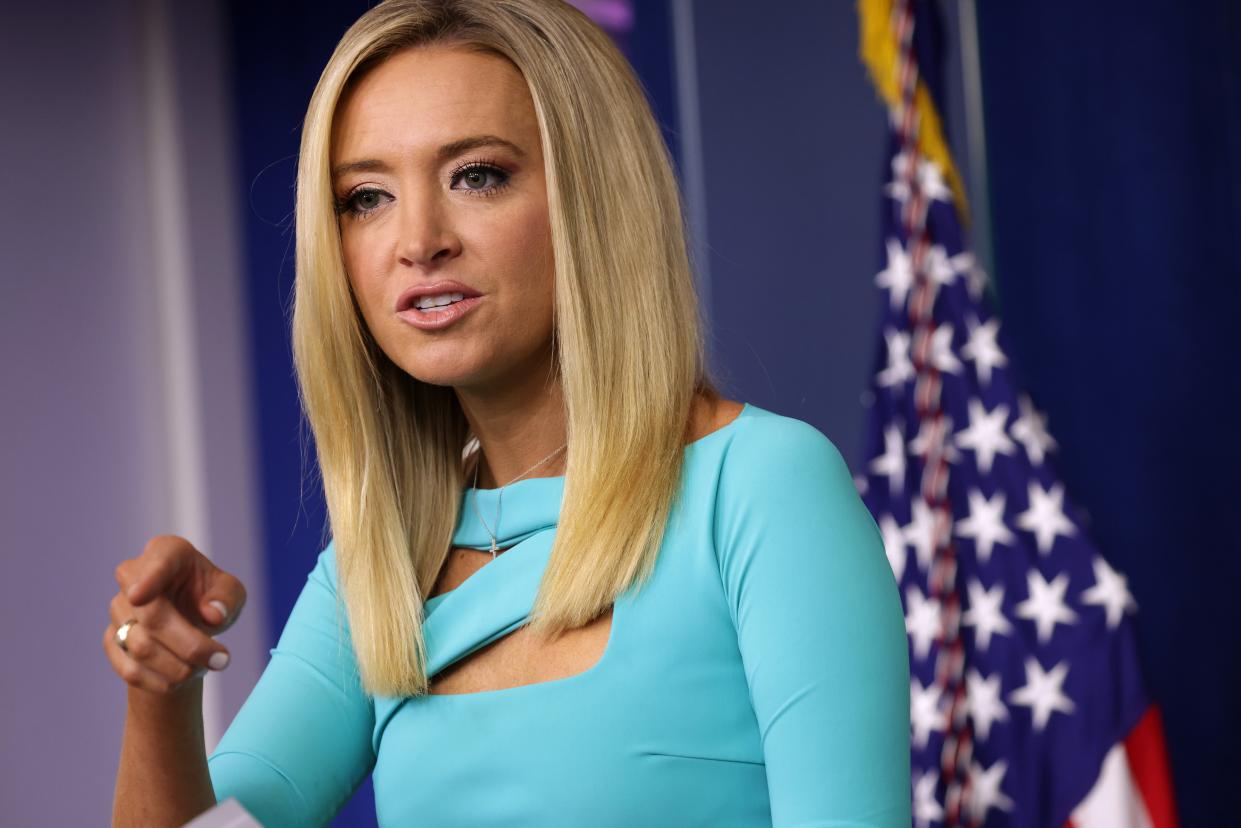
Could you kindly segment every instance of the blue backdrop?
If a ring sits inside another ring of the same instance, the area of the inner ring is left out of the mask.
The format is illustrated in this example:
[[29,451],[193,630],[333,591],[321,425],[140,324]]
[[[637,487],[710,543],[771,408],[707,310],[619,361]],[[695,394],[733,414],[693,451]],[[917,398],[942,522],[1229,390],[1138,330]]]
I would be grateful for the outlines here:
[[1137,618],[1148,687],[1163,707],[1183,825],[1234,825],[1240,811],[1241,631],[1236,597],[1241,578],[1241,538],[1237,530],[1241,437],[1235,407],[1241,388],[1235,328],[1241,293],[1241,9],[1230,0],[1178,3],[1109,0],[1090,3],[978,3],[992,206],[993,246],[1002,317],[1035,400],[1050,413],[1050,429],[1061,445],[1059,464],[1070,493],[1093,517],[1092,533],[1113,564],[1127,574],[1140,610]]

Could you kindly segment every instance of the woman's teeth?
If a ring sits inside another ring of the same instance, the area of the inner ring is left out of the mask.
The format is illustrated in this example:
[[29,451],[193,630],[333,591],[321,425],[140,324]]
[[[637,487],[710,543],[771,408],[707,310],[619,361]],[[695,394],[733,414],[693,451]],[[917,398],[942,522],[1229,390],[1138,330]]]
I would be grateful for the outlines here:
[[451,293],[435,296],[421,296],[414,305],[421,310],[425,310],[445,306],[464,299],[464,293]]

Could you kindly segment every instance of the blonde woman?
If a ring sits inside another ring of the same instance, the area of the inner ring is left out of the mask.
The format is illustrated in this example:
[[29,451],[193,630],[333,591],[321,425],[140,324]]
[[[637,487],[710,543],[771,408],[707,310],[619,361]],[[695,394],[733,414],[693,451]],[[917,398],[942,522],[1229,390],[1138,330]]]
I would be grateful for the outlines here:
[[212,637],[239,617],[244,589],[180,538],[158,538],[121,567],[103,647],[131,689],[113,816],[117,825],[177,825],[226,797],[235,797],[268,827],[324,824],[371,773],[380,824],[443,826],[907,826],[909,822],[908,672],[903,615],[879,537],[835,448],[808,424],[718,397],[705,373],[697,310],[675,181],[655,122],[630,69],[603,33],[571,7],[553,0],[391,0],[367,12],[343,37],[317,85],[304,125],[297,191],[297,277],[293,331],[298,377],[320,460],[333,542],[320,554],[262,678],[209,760],[201,731],[201,674],[227,664],[227,650]]

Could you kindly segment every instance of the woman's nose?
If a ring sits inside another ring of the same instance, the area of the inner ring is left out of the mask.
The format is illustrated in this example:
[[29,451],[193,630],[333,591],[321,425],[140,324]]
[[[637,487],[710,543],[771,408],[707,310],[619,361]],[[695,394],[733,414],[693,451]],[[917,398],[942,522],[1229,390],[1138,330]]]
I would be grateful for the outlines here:
[[437,266],[459,255],[461,251],[461,241],[442,205],[438,204],[432,199],[425,199],[416,204],[407,204],[402,216],[401,240],[399,250],[402,265],[425,268]]

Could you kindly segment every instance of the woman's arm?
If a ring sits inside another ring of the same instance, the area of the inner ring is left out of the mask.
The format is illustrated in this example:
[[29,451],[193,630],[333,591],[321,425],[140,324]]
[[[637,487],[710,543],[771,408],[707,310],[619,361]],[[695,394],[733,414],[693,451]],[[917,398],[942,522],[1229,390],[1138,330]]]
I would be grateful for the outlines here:
[[374,724],[374,707],[362,688],[343,607],[338,600],[334,549],[330,544],[309,576],[263,674],[206,764],[217,798],[234,797],[267,828],[327,824],[370,771],[376,759],[371,746]]
[[906,828],[910,823],[909,674],[904,619],[896,586],[877,529],[855,489],[847,467],[827,438],[806,423],[783,417],[755,418],[729,445],[721,474],[716,517],[716,546],[763,747],[774,826],[854,826]]
[[[226,797],[234,797],[268,828],[326,824],[372,767],[373,706],[362,690],[346,622],[338,605],[333,549],[324,550],[297,601],[267,667],[213,754],[206,756],[202,720],[202,675],[209,666],[226,667],[227,651],[187,619],[200,616],[220,631],[236,620],[244,603],[244,588],[231,576],[216,569],[182,538],[155,539],[143,556],[118,566],[119,592],[111,604],[112,621],[104,635],[104,648],[115,670],[131,686],[112,818],[117,826],[180,826]],[[116,628],[136,617],[124,651],[115,642]],[[139,588],[131,605],[129,588],[137,584]]]
[[216,803],[207,767],[202,718],[202,681],[200,677],[172,695],[160,695],[135,687],[129,687],[127,712],[114,800],[113,825],[122,828],[130,826],[181,826]]
[[[128,706],[113,807],[113,824],[120,826],[180,826],[215,803],[207,770],[202,723],[202,675],[209,669],[224,669],[230,659],[226,648],[210,636],[225,631],[240,615],[245,602],[245,587],[234,577],[215,566],[182,537],[164,536],[153,538],[138,557],[121,562],[115,571],[119,589],[109,605],[110,622],[103,635],[103,648],[114,670],[128,685]],[[123,644],[117,640],[118,627],[128,630]]]

